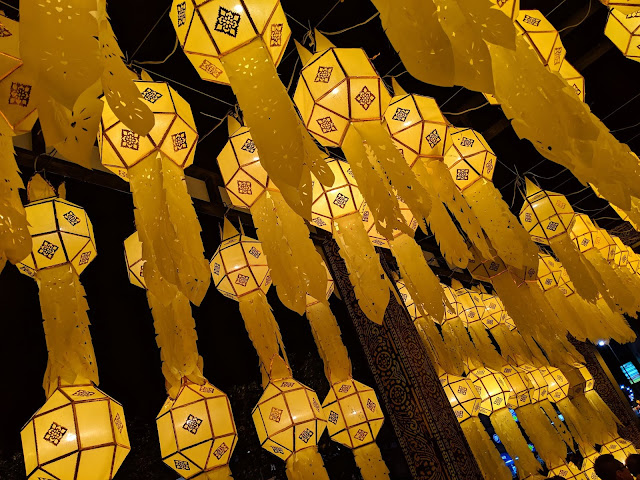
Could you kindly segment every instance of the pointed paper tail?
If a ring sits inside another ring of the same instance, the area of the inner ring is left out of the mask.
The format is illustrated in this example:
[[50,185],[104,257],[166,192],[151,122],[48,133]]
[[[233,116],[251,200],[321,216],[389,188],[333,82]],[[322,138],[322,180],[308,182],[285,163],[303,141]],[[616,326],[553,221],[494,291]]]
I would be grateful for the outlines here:
[[490,417],[491,423],[505,448],[514,461],[519,474],[519,478],[524,479],[531,475],[538,474],[541,466],[529,448],[528,443],[522,435],[510,412],[506,407],[492,413]]
[[556,255],[566,270],[578,294],[586,300],[590,302],[594,303],[600,294],[598,285],[592,276],[593,270],[586,264],[587,262],[577,249],[573,241],[566,235],[562,235],[551,240],[550,245]]
[[[544,413],[537,404],[529,404],[516,409],[516,414],[522,427],[529,438],[535,446],[538,453],[547,465],[556,465],[564,461],[566,456],[567,446]],[[569,446],[573,448],[573,443]]]
[[475,346],[479,353],[481,359],[486,366],[495,370],[500,371],[501,369],[506,363],[505,359],[497,352],[482,322],[479,321],[469,325],[468,330]]
[[453,348],[459,352],[465,365],[470,370],[483,366],[477,350],[475,346],[472,342],[467,331],[464,326],[462,320],[458,317],[447,321],[442,326],[442,333],[444,340],[448,347]]
[[380,449],[376,443],[374,442],[357,448],[353,450],[356,463],[359,468],[363,480],[389,480],[389,471],[381,455]]
[[346,264],[350,280],[354,288],[360,307],[368,318],[378,324],[382,324],[385,311],[389,302],[389,287],[383,270],[380,264],[378,255],[373,247],[358,215],[350,215],[334,221],[337,227],[334,237],[340,248],[340,254]]
[[586,329],[583,327],[583,323],[591,321],[590,317],[582,317],[572,306],[562,292],[557,287],[549,290],[544,293],[545,298],[547,299],[561,322],[571,335],[580,341],[585,341],[588,336]]
[[293,453],[286,462],[286,472],[288,480],[307,480],[311,479],[318,480],[329,480],[322,458],[318,452],[317,447],[310,447]]
[[587,450],[595,445],[597,440],[600,436],[598,432],[593,430],[593,425],[590,424],[576,407],[568,398],[565,398],[555,403],[562,415],[568,428],[579,447],[583,456]]
[[614,269],[604,258],[598,250],[594,248],[584,253],[586,259],[597,272],[602,282],[598,287],[606,301],[608,296],[622,311],[634,317],[640,308],[630,288],[631,284],[625,284],[625,279],[619,277],[618,273]]
[[601,298],[597,300],[596,305],[597,310],[602,314],[603,322],[600,331],[603,334],[592,340],[595,342],[603,338],[608,338],[610,337],[620,343],[627,343],[635,341],[636,337],[635,333],[630,327],[626,320],[619,312],[611,310],[610,306]]
[[48,352],[48,363],[43,384],[47,397],[58,387],[58,377],[68,383],[72,383],[79,377],[98,384],[99,382],[94,350],[89,329],[88,306],[85,297],[85,292],[78,276],[69,265],[64,265],[38,271],[36,278],[39,286],[39,295]]
[[498,191],[493,185],[485,181],[481,180],[463,192],[464,196],[498,255],[506,263],[518,269],[522,269],[538,264],[538,249],[533,243],[529,235],[511,212]]
[[464,375],[465,367],[460,351],[455,348],[455,345],[451,346],[446,344],[436,327],[434,322],[428,318],[422,317],[413,322],[426,348],[429,358],[434,366],[438,365],[446,372],[460,376]]
[[502,459],[493,442],[484,428],[479,418],[477,417],[470,417],[461,424],[462,429],[466,439],[485,479],[506,480],[511,480],[512,476],[510,471]]
[[608,407],[602,410],[597,410],[594,406],[584,394],[578,394],[571,400],[575,406],[580,412],[586,420],[588,424],[592,426],[593,438],[597,444],[603,445],[617,438],[618,434],[617,432],[618,420]]

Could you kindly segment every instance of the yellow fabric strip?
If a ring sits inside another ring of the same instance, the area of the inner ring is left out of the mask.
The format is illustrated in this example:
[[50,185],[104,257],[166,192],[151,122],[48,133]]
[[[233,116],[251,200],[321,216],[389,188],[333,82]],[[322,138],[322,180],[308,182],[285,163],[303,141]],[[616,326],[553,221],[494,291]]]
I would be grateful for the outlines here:
[[311,447],[293,453],[286,461],[286,472],[288,480],[329,480],[322,458],[318,452],[317,447]]
[[498,451],[487,433],[478,417],[471,417],[462,423],[461,427],[474,456],[482,472],[485,479],[506,480],[511,480],[512,476],[510,471],[504,463]]
[[603,295],[608,295],[613,301],[624,312],[630,315],[635,316],[640,307],[637,303],[633,294],[623,279],[618,276],[616,272],[597,249],[594,248],[584,253],[585,258],[598,273],[603,283],[601,287],[601,294],[603,287],[605,290]]
[[389,479],[389,471],[381,455],[378,445],[374,442],[357,448],[353,450],[356,463],[360,470],[363,480],[382,480]]
[[531,475],[537,474],[542,467],[529,448],[527,443],[514,420],[508,408],[504,408],[493,412],[490,417],[491,423],[502,442],[505,448],[515,463],[518,473],[519,479],[524,479]]
[[[538,404],[530,404],[518,408],[515,410],[520,423],[527,435],[534,445],[540,456],[547,465],[556,465],[562,462],[566,456],[567,446],[554,428],[545,414],[540,408]],[[573,443],[569,446],[573,447]]]

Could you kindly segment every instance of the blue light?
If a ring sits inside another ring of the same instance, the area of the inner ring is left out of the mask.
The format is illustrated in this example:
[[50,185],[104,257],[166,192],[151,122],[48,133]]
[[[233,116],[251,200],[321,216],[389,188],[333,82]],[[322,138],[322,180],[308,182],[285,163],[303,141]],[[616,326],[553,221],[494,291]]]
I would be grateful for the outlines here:
[[493,437],[492,437],[495,443],[500,444],[501,442],[501,441],[498,435],[497,434],[493,434]]
[[598,340],[598,346],[602,347],[606,345],[606,342],[604,340],[600,340],[599,342]]
[[562,414],[558,413],[558,418],[562,421],[564,421],[565,420]]

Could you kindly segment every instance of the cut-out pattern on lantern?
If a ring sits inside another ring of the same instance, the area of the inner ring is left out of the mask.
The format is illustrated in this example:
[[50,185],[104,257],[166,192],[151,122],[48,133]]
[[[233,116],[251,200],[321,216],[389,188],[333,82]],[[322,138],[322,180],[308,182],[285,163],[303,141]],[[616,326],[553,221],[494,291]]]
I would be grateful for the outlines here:
[[469,128],[460,128],[452,130],[451,134],[452,142],[452,147],[448,150],[444,160],[451,173],[452,178],[459,189],[463,191],[471,186],[476,182],[483,179],[491,183],[496,164],[496,156],[482,135],[475,131]]
[[349,379],[343,382],[334,383],[322,404],[323,411],[327,422],[327,429],[331,439],[352,449],[374,442],[383,423],[384,417],[377,397],[373,389],[353,379]]
[[640,2],[636,6],[637,11],[625,13],[615,8],[610,9],[605,28],[605,34],[622,53],[628,58],[636,61],[640,61],[640,12]]
[[[389,241],[382,235],[378,231],[375,225],[375,221],[372,213],[367,204],[363,202],[361,209],[362,222],[372,243],[377,247],[386,248],[390,248]],[[418,223],[408,206],[406,205],[401,197],[397,195],[396,197],[400,210],[402,213],[406,224],[414,231],[416,231],[418,227]],[[394,238],[401,236],[404,232],[394,228],[392,234]]]
[[199,385],[184,379],[176,398],[168,398],[156,419],[160,443],[161,456],[164,462],[184,478],[188,479],[202,473],[215,470],[228,464],[237,442],[237,432],[228,397],[221,391],[208,382]]
[[31,480],[36,480],[54,478],[64,480],[92,480],[97,478],[111,480],[130,451],[130,444],[122,406],[91,383],[61,384],[23,428],[21,434],[27,477]]
[[552,71],[559,71],[563,62],[566,52],[561,40],[559,33],[540,11],[536,10],[520,10],[515,23],[517,29],[527,41],[537,54],[541,62]]
[[256,406],[251,413],[261,446],[271,453],[286,461],[294,453],[310,447],[316,447],[319,438],[325,430],[327,423],[317,396],[315,392],[292,378],[272,379],[267,386]]
[[481,399],[477,389],[471,379],[448,374],[444,374],[440,376],[440,381],[458,422],[462,423],[469,418],[476,416],[480,413],[480,409]]
[[548,394],[548,386],[542,370],[536,368],[529,364],[522,364],[517,368],[525,374],[529,383],[529,397],[532,404],[533,404],[547,400]]
[[138,80],[134,83],[140,92],[143,102],[154,112],[155,124],[147,136],[141,136],[132,131],[119,120],[106,102],[102,116],[98,138],[101,160],[105,167],[124,179],[128,179],[127,170],[142,161],[161,153],[164,159],[171,161],[183,169],[193,163],[198,136],[194,119],[190,107],[180,95],[167,83]]

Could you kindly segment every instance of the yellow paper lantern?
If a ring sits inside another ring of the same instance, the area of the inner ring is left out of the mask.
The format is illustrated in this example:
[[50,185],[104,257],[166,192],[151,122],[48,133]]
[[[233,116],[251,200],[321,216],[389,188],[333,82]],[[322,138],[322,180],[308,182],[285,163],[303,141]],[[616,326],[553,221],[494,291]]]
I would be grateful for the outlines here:
[[526,371],[517,367],[510,365],[506,365],[500,370],[511,390],[509,395],[507,404],[509,408],[514,409],[533,403],[532,402],[530,395],[531,388]]
[[548,385],[544,377],[543,371],[529,364],[523,364],[515,368],[517,368],[525,374],[529,383],[529,397],[532,404],[534,404],[548,399]]
[[88,216],[83,208],[60,197],[54,196],[31,202],[25,206],[25,210],[33,245],[31,254],[16,265],[20,272],[31,277],[35,277],[38,271],[66,265],[70,265],[74,272],[78,275],[91,263],[97,254],[92,224]]
[[479,393],[471,379],[448,374],[445,373],[439,377],[440,381],[458,422],[462,423],[466,420],[472,417],[477,417],[480,412],[481,399]]
[[640,9],[640,1],[636,0],[601,0],[601,3],[607,6],[623,13],[628,14],[633,13],[639,9]]
[[611,259],[613,259],[613,255],[615,255],[615,251],[608,251],[611,245],[605,243],[605,239],[598,229],[587,215],[581,214],[576,214],[574,223],[571,230],[571,237],[574,241],[580,252],[585,253],[595,248],[606,254],[605,259],[609,260],[608,256],[611,254]]
[[254,292],[259,291],[265,295],[271,285],[270,270],[260,242],[244,235],[233,229],[228,237],[225,237],[212,258],[210,266],[216,288],[226,297],[237,301],[241,298]]
[[292,378],[272,379],[267,386],[256,406],[251,413],[261,446],[268,451],[281,459],[286,460],[294,453],[312,447],[316,447],[319,439],[327,425],[322,409],[315,392]]
[[610,9],[605,28],[605,34],[624,55],[628,58],[636,61],[640,61],[640,22],[640,3],[634,6],[636,11],[623,12],[617,8],[617,5],[611,5],[615,8]]
[[482,300],[480,293],[472,291],[463,287],[460,283],[454,280],[452,282],[452,288],[454,288],[456,297],[459,303],[458,315],[462,320],[465,326],[468,327],[473,324],[481,321],[484,316],[486,308]]
[[599,480],[599,477],[595,474],[594,465],[595,461],[599,456],[604,454],[609,453],[603,446],[600,451],[601,452],[593,451],[584,458],[582,466],[582,472],[587,480]]
[[543,65],[544,65],[552,71],[559,71],[563,62],[566,52],[561,40],[559,33],[540,11],[536,10],[520,10],[515,23],[517,29],[523,36],[535,51]]
[[481,399],[480,412],[485,415],[490,415],[495,411],[507,408],[510,394],[510,388],[502,373],[496,371],[488,368],[479,368],[470,372],[468,377],[473,383]]
[[525,202],[520,213],[520,220],[535,241],[545,245],[550,245],[551,240],[570,232],[575,218],[575,213],[565,196],[557,193],[542,190],[527,179],[527,192]]
[[108,480],[113,478],[130,450],[130,446],[123,408],[120,404],[98,389],[92,382],[82,382],[70,384],[61,382],[45,403],[21,430],[21,435],[27,478],[31,480],[54,478],[65,480],[93,480],[98,478]]
[[175,398],[168,398],[156,418],[162,459],[170,467],[186,479],[227,466],[237,442],[237,432],[228,396],[208,382],[200,385],[184,380]]
[[146,289],[146,285],[144,275],[144,266],[145,262],[142,256],[142,244],[139,239],[137,231],[124,240],[125,260],[127,268],[127,272],[130,283],[136,286]]
[[127,170],[145,159],[154,158],[160,153],[164,160],[170,160],[182,169],[186,168],[193,163],[198,136],[194,119],[190,107],[178,93],[165,82],[158,82],[138,80],[134,82],[140,93],[142,99],[154,114],[155,124],[147,136],[141,136],[132,131],[119,120],[106,101],[101,120],[98,139],[102,164],[123,179],[128,180]]
[[323,412],[327,422],[327,430],[332,440],[353,449],[374,442],[384,421],[384,417],[379,402],[375,393],[371,388],[351,378],[345,381],[332,384],[330,390],[322,404]]
[[279,0],[270,0],[246,4],[239,1],[217,1],[204,3],[194,0],[174,0],[170,12],[170,17],[175,29],[180,43],[187,57],[203,80],[230,85],[229,79],[220,58],[233,52],[257,38],[262,38],[272,61],[276,65],[280,62],[291,35],[291,31]]
[[583,480],[582,470],[574,464],[570,462],[564,462],[559,465],[549,469],[548,478],[558,476],[563,478],[567,480]]
[[547,383],[548,387],[548,399],[553,402],[557,403],[568,397],[570,385],[568,380],[562,372],[558,368],[549,366],[550,367],[543,367],[539,370],[543,371],[544,379]]
[[504,305],[498,296],[495,292],[491,294],[484,293],[480,295],[486,309],[482,319],[483,324],[488,330],[492,330],[505,323],[505,320],[508,315],[506,312]]
[[[373,245],[383,248],[390,248],[389,242],[385,237],[379,233],[375,225],[375,221],[371,211],[365,201],[362,205],[361,210],[362,222]],[[408,206],[403,201],[399,195],[396,195],[399,207],[406,223],[413,231],[417,231],[418,223]],[[392,233],[394,239],[405,233],[398,229],[394,229]]]
[[563,61],[559,70],[560,75],[562,76],[573,89],[577,96],[584,102],[585,100],[585,79],[565,58]]
[[[13,134],[18,135],[31,131],[38,116],[35,101],[32,101],[32,97],[36,92],[33,79],[25,72],[20,54],[20,44],[19,23],[0,14],[0,58],[2,65],[0,69],[0,95],[8,100],[0,110],[3,122]],[[1,130],[6,131],[5,126]]]
[[547,291],[555,287],[557,287],[562,273],[561,265],[549,254],[540,253],[539,256],[538,281],[540,287],[543,291]]
[[496,163],[496,155],[481,134],[469,128],[452,129],[451,136],[452,142],[451,147],[447,151],[444,161],[450,171],[455,183],[462,192],[477,182],[483,179],[491,183]]
[[633,444],[626,440],[621,437],[619,437],[614,440],[602,446],[618,460],[624,463],[629,455],[638,453],[636,449]]

